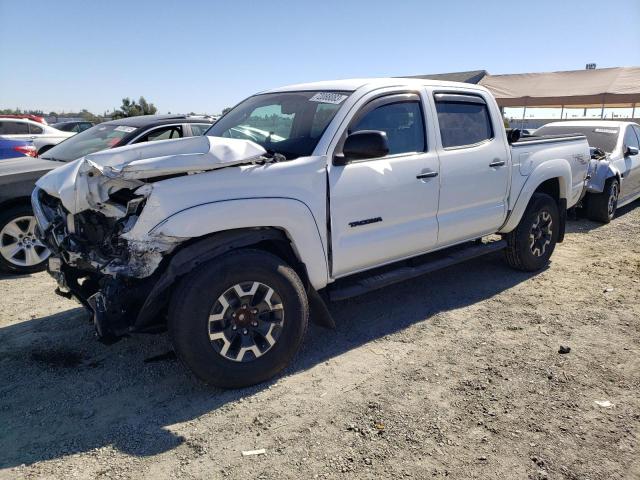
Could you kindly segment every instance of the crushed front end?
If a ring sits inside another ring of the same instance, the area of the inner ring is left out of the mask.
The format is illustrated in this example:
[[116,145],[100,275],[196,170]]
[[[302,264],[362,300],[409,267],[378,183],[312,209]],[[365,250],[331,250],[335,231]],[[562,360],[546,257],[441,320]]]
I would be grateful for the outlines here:
[[154,208],[154,189],[158,182],[192,175],[221,168],[265,161],[266,151],[257,144],[244,140],[204,137],[192,137],[182,139],[143,143],[98,152],[56,168],[38,180],[31,200],[41,239],[52,251],[48,269],[58,282],[57,293],[76,298],[92,312],[97,334],[104,339],[111,339],[131,331],[145,331],[156,328],[158,315],[166,303],[166,292],[175,277],[165,275],[172,252],[190,238],[167,236],[152,230],[172,212]]
[[136,220],[144,204],[143,198],[128,190],[120,190],[109,199],[113,204],[121,206],[127,214],[120,218],[111,218],[102,213],[88,210],[73,215],[67,211],[60,200],[36,187],[32,196],[32,204],[38,223],[40,237],[52,252],[47,269],[59,284],[55,292],[68,298],[73,296],[91,311],[97,334],[101,339],[109,341],[137,329],[136,321],[148,295],[159,277],[158,269],[165,255],[175,247],[175,242],[139,242],[127,239],[126,234]]

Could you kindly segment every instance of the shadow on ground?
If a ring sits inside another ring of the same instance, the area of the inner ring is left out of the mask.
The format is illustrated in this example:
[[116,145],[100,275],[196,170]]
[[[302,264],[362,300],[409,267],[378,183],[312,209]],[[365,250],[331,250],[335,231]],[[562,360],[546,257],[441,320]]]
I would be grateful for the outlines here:
[[[170,450],[185,441],[165,427],[191,420],[241,398],[250,396],[267,387],[269,383],[246,389],[225,391],[207,387],[192,379],[171,355],[166,355],[170,348],[165,335],[131,337],[109,347],[96,343],[86,313],[78,308],[43,318],[27,321],[0,329],[0,466],[8,467],[51,459],[108,445],[134,456],[147,456]],[[500,255],[494,254],[351,300],[330,305],[338,326],[333,332],[312,325],[306,344],[284,375],[294,375],[370,341],[401,330],[417,322],[430,322],[432,315],[466,306],[491,297],[528,279],[532,275],[511,270],[502,263]]]
[[[580,209],[572,213],[576,218],[567,220],[566,233],[587,233],[593,230],[596,230],[604,225],[599,222],[588,220],[584,211]],[[637,200],[618,209],[615,214],[615,218],[620,218],[632,211],[636,207],[640,205],[640,200]]]

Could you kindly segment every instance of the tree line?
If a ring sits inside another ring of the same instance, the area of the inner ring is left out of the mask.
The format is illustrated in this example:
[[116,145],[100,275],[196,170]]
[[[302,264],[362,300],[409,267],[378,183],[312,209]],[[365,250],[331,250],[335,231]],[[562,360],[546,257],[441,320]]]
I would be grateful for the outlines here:
[[114,119],[156,114],[158,109],[154,104],[149,102],[141,95],[138,100],[133,100],[128,97],[122,98],[122,104],[119,109],[114,109],[113,112],[106,112],[102,115],[97,115],[84,109],[78,112],[65,112],[63,115],[53,111],[47,113],[42,110],[36,109],[22,109],[18,108],[12,109],[0,109],[0,114],[5,115],[18,115],[29,114],[41,116],[63,117],[79,117],[87,121],[95,123],[99,123],[108,118]]

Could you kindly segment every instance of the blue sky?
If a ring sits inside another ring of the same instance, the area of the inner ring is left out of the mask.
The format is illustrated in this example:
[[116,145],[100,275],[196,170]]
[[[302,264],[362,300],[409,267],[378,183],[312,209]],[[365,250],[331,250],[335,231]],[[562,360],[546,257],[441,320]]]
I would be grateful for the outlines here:
[[525,2],[473,1],[306,1],[154,1],[0,0],[0,108],[38,108],[49,111],[86,109],[98,113],[120,106],[122,97],[144,96],[158,106],[160,111],[216,113],[257,91],[286,84],[326,79],[372,76],[389,76],[485,69],[494,74],[579,69],[593,61],[600,67],[640,65],[640,0],[530,1]]

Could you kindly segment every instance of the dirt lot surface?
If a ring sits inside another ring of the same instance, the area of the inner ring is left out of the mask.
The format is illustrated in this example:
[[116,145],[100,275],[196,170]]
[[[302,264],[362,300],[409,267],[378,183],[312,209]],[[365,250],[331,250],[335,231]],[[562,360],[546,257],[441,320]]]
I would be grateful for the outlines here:
[[[323,478],[640,479],[640,209],[637,202],[623,210],[610,225],[602,226],[585,220],[571,221],[565,243],[559,246],[547,271],[534,275],[510,271],[495,254],[378,292],[331,306],[339,327],[333,332],[313,326],[303,349],[286,374],[267,384],[244,390],[222,391],[204,386],[193,380],[171,355],[166,336],[135,336],[108,347],[96,342],[86,314],[73,302],[53,295],[54,283],[46,274],[0,280],[0,478],[219,478],[244,479]],[[244,450],[266,449],[263,455],[242,456]],[[557,353],[561,344],[572,348],[569,354]]]

